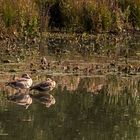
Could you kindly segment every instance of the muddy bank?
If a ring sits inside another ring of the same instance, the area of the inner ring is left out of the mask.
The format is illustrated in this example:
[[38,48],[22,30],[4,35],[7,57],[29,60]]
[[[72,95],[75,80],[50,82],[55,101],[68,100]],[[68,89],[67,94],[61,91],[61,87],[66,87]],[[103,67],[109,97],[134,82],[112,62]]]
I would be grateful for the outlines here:
[[112,57],[113,59],[117,59],[117,57],[127,57],[125,58],[134,57],[139,57],[140,47],[139,48],[140,40],[139,42],[140,37],[139,33],[131,34],[133,33],[127,34],[116,35],[112,34],[98,34],[94,35],[86,34],[76,34],[54,33],[43,33],[42,36],[23,36],[18,38],[17,36],[13,35],[9,36],[9,35],[1,37],[0,40],[0,51],[1,59],[0,57],[1,62],[7,58],[11,59],[15,59],[20,58],[18,59],[24,60],[27,56],[31,56],[36,55],[40,53],[43,53],[40,55],[47,55],[45,54],[53,55],[58,57],[75,55],[79,55],[83,57],[98,56],[103,56]]
[[[102,75],[110,73],[134,75],[139,74],[140,70],[140,49],[139,45],[140,43],[139,38],[140,38],[139,34],[124,34],[120,35],[106,34],[91,35],[87,34],[66,34],[56,33],[52,34],[48,33],[43,33],[42,38],[36,37],[38,36],[32,37],[28,37],[18,38],[15,36],[12,38],[5,37],[0,39],[0,48],[1,46],[0,53],[1,57],[0,58],[1,65],[0,66],[1,71],[6,72],[20,72],[23,70],[30,71],[31,73],[40,72],[38,71],[57,72],[68,73],[82,75],[91,75],[93,74]],[[40,61],[44,56],[46,60],[46,63]]]

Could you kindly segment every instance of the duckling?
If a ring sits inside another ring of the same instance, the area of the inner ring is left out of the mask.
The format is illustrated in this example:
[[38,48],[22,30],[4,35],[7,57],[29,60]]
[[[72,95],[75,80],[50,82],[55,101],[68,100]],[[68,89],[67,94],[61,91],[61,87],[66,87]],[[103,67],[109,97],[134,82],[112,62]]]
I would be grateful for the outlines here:
[[78,72],[79,68],[80,70],[79,66],[75,66],[73,69],[73,72]]
[[33,95],[31,94],[32,99],[33,98],[40,103],[46,106],[46,107],[50,107],[52,105],[56,103],[54,102],[56,102],[54,97],[50,94],[44,94],[46,93],[42,94],[37,94]]
[[51,91],[55,88],[56,84],[57,83],[50,78],[47,78],[47,80],[35,85],[36,86],[33,86],[29,89],[32,90],[34,89],[40,91],[40,92],[43,91],[41,92],[46,91]]
[[42,57],[41,60],[41,64],[43,65],[47,65],[48,63],[46,58],[44,57]]
[[140,67],[137,67],[137,72],[140,72]]
[[41,63],[40,68],[43,70],[50,69],[51,65],[51,63],[47,61],[48,60],[44,57],[41,58]]
[[9,100],[17,104],[18,105],[24,106],[26,109],[32,104],[32,99],[29,94],[25,94],[18,92],[17,93],[6,98]]
[[[94,74],[95,73],[95,69],[96,69],[94,65],[95,64],[92,64],[89,69],[88,72],[90,74]],[[97,66],[97,65],[96,64],[96,66]]]
[[13,81],[6,83],[6,86],[9,86],[18,90],[23,89],[29,89],[31,86],[33,82],[29,75],[28,74],[24,74],[20,77],[22,78],[15,79],[14,77]]
[[70,66],[63,66],[64,73],[65,72],[67,72],[65,73],[70,72]]
[[34,64],[31,62],[29,66],[31,70],[33,68]]

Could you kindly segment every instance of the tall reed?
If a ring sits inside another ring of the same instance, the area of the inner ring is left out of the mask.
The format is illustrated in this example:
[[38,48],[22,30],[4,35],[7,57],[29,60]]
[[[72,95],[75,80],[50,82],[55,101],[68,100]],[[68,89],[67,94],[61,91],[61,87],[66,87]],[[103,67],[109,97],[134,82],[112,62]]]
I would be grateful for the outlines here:
[[0,26],[4,26],[9,28],[15,26],[17,32],[23,33],[32,34],[36,33],[40,31],[42,32],[47,31],[53,31],[57,30],[57,31],[80,32],[91,32],[89,33],[98,32],[121,32],[127,29],[140,29],[140,0],[113,0],[115,1],[107,0],[99,0],[101,1],[93,0],[37,0],[0,0],[0,16],[1,22]]

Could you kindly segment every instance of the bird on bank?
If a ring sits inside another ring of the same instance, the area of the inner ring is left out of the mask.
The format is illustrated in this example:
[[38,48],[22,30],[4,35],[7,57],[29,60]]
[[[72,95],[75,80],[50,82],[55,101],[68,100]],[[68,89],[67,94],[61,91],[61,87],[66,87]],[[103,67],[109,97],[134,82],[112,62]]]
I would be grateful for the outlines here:
[[31,94],[30,95],[31,97],[40,103],[46,106],[46,107],[50,107],[52,105],[56,103],[54,102],[56,102],[54,97],[50,94],[46,93],[48,94],[44,93],[42,94],[33,94],[35,95]]
[[51,63],[47,61],[48,60],[44,57],[42,57],[41,60],[41,64],[40,65],[41,69],[46,70],[46,69],[50,69],[51,65]]
[[29,89],[32,85],[33,82],[31,78],[28,74],[23,74],[21,77],[21,78],[14,79],[13,81],[6,83],[6,86],[9,86],[18,90],[25,89]]
[[41,60],[41,64],[44,65],[48,65],[47,59],[44,57],[42,57]]
[[32,99],[29,94],[25,94],[18,92],[15,94],[7,97],[8,100],[13,102],[17,104],[18,105],[23,106],[27,109],[32,103]]
[[41,92],[43,92],[48,91],[48,92],[53,90],[55,88],[56,84],[57,83],[50,78],[47,78],[47,80],[35,85],[30,88],[30,90],[37,90]]

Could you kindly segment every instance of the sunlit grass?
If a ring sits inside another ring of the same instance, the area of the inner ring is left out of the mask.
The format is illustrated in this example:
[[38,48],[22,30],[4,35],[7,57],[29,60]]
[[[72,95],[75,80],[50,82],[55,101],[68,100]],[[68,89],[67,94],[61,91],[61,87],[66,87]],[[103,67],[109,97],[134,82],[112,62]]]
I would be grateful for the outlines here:
[[2,5],[3,20],[5,24],[6,27],[8,27],[12,25],[12,23],[13,25],[16,20],[16,11],[15,6],[12,0],[9,1],[7,0],[3,1],[2,3],[3,7]]
[[24,0],[0,0],[0,14],[1,24],[3,23],[5,27],[11,27],[15,25],[19,32],[25,32],[25,31],[29,33],[36,32],[40,29],[42,31],[50,30],[52,31],[56,29],[61,31],[62,30],[70,31],[75,32],[111,32],[109,31],[118,32],[122,32],[128,28],[135,29],[140,29],[140,0],[119,0],[113,2],[109,0],[103,0],[99,1],[95,0],[76,0],[78,1],[70,0],[43,0],[45,1],[39,0],[32,0],[28,1]]

